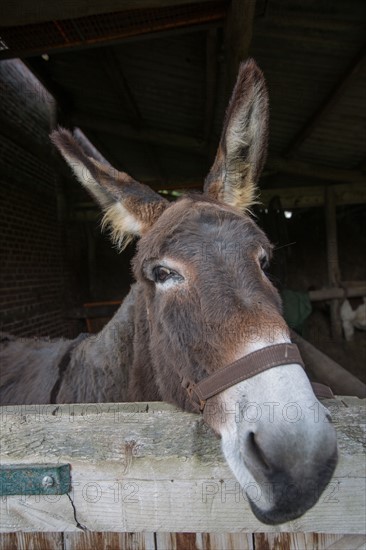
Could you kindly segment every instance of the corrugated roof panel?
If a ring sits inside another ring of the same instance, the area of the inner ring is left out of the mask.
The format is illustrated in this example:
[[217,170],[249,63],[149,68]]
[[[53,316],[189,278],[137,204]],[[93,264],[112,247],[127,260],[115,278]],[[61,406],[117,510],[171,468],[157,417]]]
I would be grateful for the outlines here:
[[[349,6],[337,0],[330,5],[326,0],[299,6],[289,2],[272,0],[264,18],[258,18],[255,23],[251,52],[264,72],[269,87],[271,113],[270,124],[270,155],[275,156],[285,153],[296,136],[320,108],[350,66],[363,46],[364,40],[365,21],[361,15],[365,10],[365,3],[356,1],[354,13],[350,13]],[[298,159],[336,167],[353,168],[364,154],[363,129],[366,123],[364,110],[360,111],[364,86],[359,78],[348,81],[331,112],[317,123],[295,153]],[[357,120],[353,120],[353,105],[358,105]],[[343,134],[343,139],[338,137]]]
[[[135,131],[141,128],[153,132],[165,132],[198,139],[203,138],[205,132],[207,31],[201,30],[184,34],[157,35],[153,38],[121,43],[117,46],[50,55],[50,60],[43,65],[47,77],[61,88],[74,113],[80,113],[92,123],[102,119],[108,123],[125,123]],[[283,155],[332,91],[363,46],[366,1],[354,0],[351,6],[343,0],[313,0],[304,3],[291,0],[270,0],[262,5],[254,21],[253,38],[250,52],[264,72],[270,95],[270,158]],[[365,112],[361,109],[364,103],[363,73],[349,81],[332,109],[311,131],[294,153],[297,159],[331,167],[355,168],[364,155]],[[109,134],[102,124],[93,133],[112,155],[126,159],[126,169],[141,179],[161,174],[171,179],[184,170],[189,178],[195,174],[200,177],[207,169],[207,153],[191,153],[186,149],[169,148],[158,140],[153,144],[144,144],[140,141],[119,137],[115,130]],[[217,41],[217,78],[214,102],[215,106],[209,140],[215,142],[220,135],[226,106],[225,81],[226,70],[222,47],[222,35],[219,31]],[[156,162],[151,162],[151,155],[156,156]]]
[[142,118],[146,125],[154,128],[195,135],[203,130],[205,79],[205,45],[206,37],[205,33],[193,33],[183,36],[150,40],[148,44],[142,42],[138,44],[127,44],[116,48],[118,58],[137,104],[141,112]]

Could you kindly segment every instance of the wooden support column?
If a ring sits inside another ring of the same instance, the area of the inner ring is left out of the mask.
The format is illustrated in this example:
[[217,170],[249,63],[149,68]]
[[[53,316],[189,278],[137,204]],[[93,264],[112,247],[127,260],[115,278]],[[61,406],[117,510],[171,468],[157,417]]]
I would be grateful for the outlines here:
[[225,33],[225,47],[226,69],[226,94],[229,99],[236,81],[239,65],[243,61],[247,58],[252,37],[252,31],[256,0],[231,0],[226,22]]
[[[327,252],[328,282],[330,287],[339,287],[340,281],[341,280],[338,257],[337,229],[336,218],[336,204],[335,195],[332,186],[327,186],[325,193],[325,206],[326,228]],[[334,298],[331,302],[331,332],[333,340],[338,340],[342,338],[342,328],[340,316],[340,300]]]

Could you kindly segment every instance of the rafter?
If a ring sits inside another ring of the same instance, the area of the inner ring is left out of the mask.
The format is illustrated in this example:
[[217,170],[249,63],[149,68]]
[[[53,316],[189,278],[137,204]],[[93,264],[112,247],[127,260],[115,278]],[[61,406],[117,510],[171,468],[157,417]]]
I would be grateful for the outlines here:
[[[72,19],[126,10],[160,8],[165,7],[170,7],[182,4],[195,4],[197,0],[159,0],[102,0],[90,0],[86,3],[85,0],[74,0],[71,2],[51,2],[48,0],[37,0],[30,2],[27,0],[17,0],[17,2],[10,0],[3,0],[1,12],[3,26],[12,26],[32,24],[48,21]],[[198,0],[202,3],[207,3],[212,0]]]
[[205,153],[207,149],[206,144],[202,141],[189,136],[163,131],[144,128],[138,129],[129,124],[124,123],[114,120],[87,114],[79,112],[75,112],[72,118],[75,125],[85,128],[89,128],[96,131],[137,141],[155,144],[160,144],[181,149],[186,149],[200,153]]
[[209,2],[174,6],[170,8],[165,6],[147,10],[139,9],[133,9],[125,11],[118,11],[112,14],[103,12],[97,16],[87,16],[77,19],[49,20],[45,22],[18,27],[18,26],[1,27],[0,34],[2,41],[8,47],[0,51],[0,59],[7,59],[17,57],[25,58],[48,53],[62,52],[121,43],[125,41],[144,38],[154,36],[158,33],[175,30],[193,30],[204,25],[223,25],[227,9],[227,3],[223,0],[216,0]]
[[[284,187],[261,190],[259,197],[259,204],[263,207],[267,207],[273,198],[277,196],[281,197],[281,204],[284,209],[290,210],[302,208],[320,207],[325,205],[325,192],[326,186],[320,184],[319,186],[297,187]],[[366,204],[366,189],[364,185],[358,184],[337,184],[332,186],[337,205],[347,205]],[[89,201],[87,202],[79,202],[74,204],[73,216],[80,221],[91,221],[98,217],[98,208],[95,202]],[[202,190],[203,180],[196,180],[192,180],[169,182],[165,189],[169,192],[175,191]],[[153,189],[157,191],[161,190],[161,181],[143,181]]]
[[[264,206],[268,206],[272,198],[276,196],[280,197],[282,207],[289,210],[300,208],[322,207],[325,203],[325,191],[328,186],[324,185],[299,186],[297,186],[273,188],[274,189],[265,189],[260,191],[259,202]],[[366,185],[359,183],[357,184],[336,184],[331,186],[334,192],[335,200],[337,205],[345,205],[366,204]]]
[[295,154],[302,144],[311,134],[314,130],[334,108],[352,79],[362,68],[366,60],[366,46],[364,46],[352,61],[346,70],[338,80],[331,91],[323,100],[311,117],[306,121],[304,125],[289,144],[286,149],[283,155],[286,157],[291,157]]
[[328,167],[295,160],[288,160],[281,158],[275,158],[277,159],[272,159],[266,164],[266,168],[263,176],[266,177],[277,173],[290,174],[297,176],[301,176],[321,180],[321,179],[336,182],[340,182],[361,183],[366,184],[366,175],[358,170],[348,170]]

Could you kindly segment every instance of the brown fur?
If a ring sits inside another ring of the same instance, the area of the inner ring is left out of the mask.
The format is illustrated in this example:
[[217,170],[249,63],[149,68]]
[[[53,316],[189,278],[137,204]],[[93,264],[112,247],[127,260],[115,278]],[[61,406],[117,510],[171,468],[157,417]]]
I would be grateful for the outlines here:
[[[133,262],[136,279],[144,291],[144,303],[141,307],[149,311],[149,315],[153,320],[150,334],[147,320],[144,326],[144,337],[149,343],[148,349],[143,349],[142,358],[143,368],[132,369],[129,397],[134,400],[150,400],[150,384],[146,384],[141,372],[148,365],[160,397],[187,410],[193,410],[181,383],[182,376],[193,382],[234,360],[237,349],[245,349],[246,339],[254,333],[262,339],[270,339],[270,331],[275,326],[277,331],[287,332],[286,326],[280,315],[280,300],[276,291],[262,272],[257,259],[261,246],[270,255],[270,245],[265,236],[249,218],[212,201],[205,201],[204,197],[182,199],[165,211],[147,235],[140,240],[137,254]],[[149,265],[162,257],[177,258],[187,269],[188,284],[159,296],[159,291],[146,277],[145,273]]]
[[[3,404],[13,403],[50,402],[52,389],[57,402],[94,401],[150,400],[162,399],[177,404],[185,410],[194,410],[181,384],[182,379],[194,382],[235,359],[238,350],[244,352],[251,338],[271,339],[269,328],[278,332],[288,331],[280,313],[280,301],[276,291],[260,269],[260,256],[264,253],[270,255],[271,247],[265,235],[248,216],[242,213],[250,207],[255,195],[255,184],[263,164],[266,145],[268,112],[266,91],[263,76],[252,60],[241,66],[237,83],[229,107],[215,163],[206,181],[204,195],[188,196],[172,204],[132,178],[87,156],[68,131],[61,129],[52,134],[53,141],[83,184],[101,205],[105,213],[105,222],[112,226],[113,238],[122,245],[131,234],[138,233],[141,237],[133,264],[136,283],[118,313],[97,337],[90,337],[81,342],[13,340],[4,345],[0,397]],[[152,280],[153,268],[164,260],[181,270],[182,283],[166,291]],[[59,371],[60,361],[67,364],[64,372]]]
[[[10,337],[4,337],[1,365],[0,401],[4,404],[56,403],[138,400],[166,400],[188,411],[195,411],[185,388],[253,350],[289,340],[287,327],[281,316],[280,300],[277,292],[261,269],[261,262],[270,258],[271,247],[265,235],[247,214],[256,196],[256,185],[264,160],[267,137],[267,96],[263,76],[252,60],[242,66],[229,108],[215,162],[205,182],[205,195],[187,196],[172,204],[129,176],[102,165],[85,155],[70,133],[62,129],[53,134],[53,140],[80,180],[101,205],[115,241],[121,246],[135,234],[141,237],[133,263],[136,282],[116,315],[98,335],[72,341],[24,341]],[[282,365],[231,387],[209,400],[203,419],[222,436],[222,449],[229,465],[242,486],[257,482],[261,496],[260,505],[248,499],[257,518],[266,523],[275,524],[294,519],[313,506],[332,475],[337,461],[336,436],[324,410],[324,419],[315,422],[312,413],[315,394],[299,365]],[[254,397],[266,406],[268,398],[278,405],[288,398],[286,393],[298,391],[303,418],[294,424],[277,415],[276,422],[258,420],[255,427],[250,421],[233,418],[233,407],[238,413]],[[275,489],[266,497],[268,484]],[[288,490],[296,480],[297,490]]]
[[[127,175],[104,166],[85,154],[68,131],[60,129],[51,137],[80,180],[101,205],[115,241],[122,246],[133,234],[141,237],[133,263],[136,283],[114,317],[99,335],[73,341],[38,341],[4,338],[1,365],[0,401],[4,404],[57,403],[138,400],[164,400],[175,404],[187,411],[195,410],[185,390],[188,383],[194,383],[251,351],[257,345],[262,348],[275,342],[289,341],[287,327],[281,316],[280,300],[277,292],[261,269],[261,261],[270,257],[271,247],[266,237],[247,213],[255,198],[257,181],[264,162],[267,138],[268,101],[263,76],[252,60],[242,66],[229,108],[215,162],[205,183],[205,195],[186,196],[172,205]],[[257,482],[262,494],[261,506],[249,499],[253,512],[264,522],[274,524],[298,517],[314,504],[329,480],[335,467],[337,454],[335,433],[327,418],[314,423],[312,414],[314,393],[299,365],[281,365],[224,391],[210,400],[203,419],[222,436],[222,449],[232,470],[244,488],[248,480]],[[283,414],[275,423],[258,421],[255,427],[248,421],[240,422],[232,416],[233,406],[245,407],[251,396],[260,400],[277,395],[281,403],[300,381],[299,396],[303,405],[301,423],[286,423]],[[273,497],[265,497],[264,490],[270,482],[274,488]],[[300,493],[286,490],[299,480]],[[230,414],[220,415],[221,404],[226,413],[226,404],[231,405]]]
[[239,74],[225,118],[223,131],[215,161],[205,181],[204,189],[207,194],[221,201],[236,207],[245,212],[256,202],[256,186],[266,158],[268,134],[268,96],[263,74],[252,59],[240,66]]

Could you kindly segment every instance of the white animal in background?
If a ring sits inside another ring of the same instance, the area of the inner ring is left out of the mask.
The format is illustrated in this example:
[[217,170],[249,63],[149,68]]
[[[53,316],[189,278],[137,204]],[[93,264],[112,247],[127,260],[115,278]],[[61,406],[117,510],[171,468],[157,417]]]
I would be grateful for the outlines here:
[[353,310],[349,301],[346,299],[343,303],[340,309],[340,313],[344,332],[346,340],[349,341],[353,339],[355,328],[362,330],[366,330],[366,296],[363,299],[363,304],[359,305],[357,309]]

